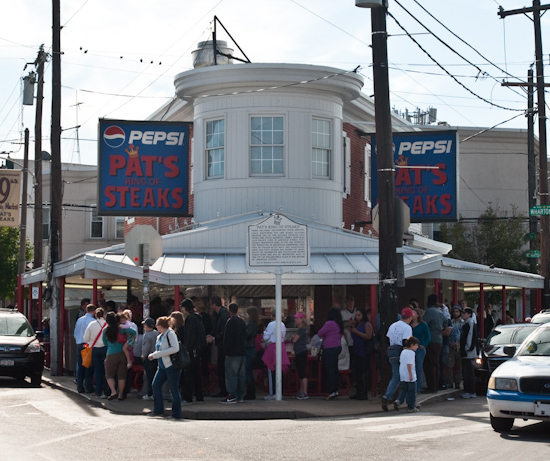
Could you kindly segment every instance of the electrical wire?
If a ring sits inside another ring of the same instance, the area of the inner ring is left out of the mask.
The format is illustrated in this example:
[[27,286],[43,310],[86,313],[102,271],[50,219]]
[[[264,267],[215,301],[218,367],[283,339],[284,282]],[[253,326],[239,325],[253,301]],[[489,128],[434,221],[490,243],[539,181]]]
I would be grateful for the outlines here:
[[435,59],[429,52],[422,47],[419,42],[415,39],[410,34],[392,14],[388,10],[388,16],[390,16],[396,23],[419,48],[450,77],[458,84],[464,89],[479,99],[483,101],[492,106],[505,110],[512,111],[516,111],[521,110],[506,107],[496,104],[481,96],[477,94],[461,82]]
[[[508,76],[521,81],[521,82],[525,83],[525,81],[509,73],[505,70],[501,68],[483,55],[474,47],[464,40],[459,36],[451,30],[443,23],[439,20],[423,6],[416,0],[412,0],[424,11],[433,19],[450,33],[463,43],[470,48],[484,60],[489,64],[493,66]],[[398,2],[399,1],[395,0],[399,5],[403,8]],[[496,1],[494,2],[498,5]]]

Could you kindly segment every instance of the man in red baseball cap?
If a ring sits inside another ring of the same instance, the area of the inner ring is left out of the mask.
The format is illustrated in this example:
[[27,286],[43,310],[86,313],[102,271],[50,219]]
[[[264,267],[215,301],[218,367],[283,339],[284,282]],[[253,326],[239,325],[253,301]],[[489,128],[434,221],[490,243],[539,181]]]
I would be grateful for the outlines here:
[[382,409],[388,412],[388,405],[393,399],[395,393],[400,383],[399,360],[401,352],[403,348],[403,341],[413,335],[410,324],[415,313],[411,308],[407,307],[401,311],[401,319],[391,324],[386,335],[389,339],[389,345],[387,349],[387,354],[392,370],[392,377],[389,383],[386,391],[382,399]]

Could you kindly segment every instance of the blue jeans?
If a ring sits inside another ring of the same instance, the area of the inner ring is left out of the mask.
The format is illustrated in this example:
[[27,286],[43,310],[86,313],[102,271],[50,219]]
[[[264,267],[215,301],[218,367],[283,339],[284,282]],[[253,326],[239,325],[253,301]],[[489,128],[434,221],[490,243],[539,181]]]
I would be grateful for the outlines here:
[[399,357],[389,357],[389,361],[391,366],[392,372],[392,377],[389,383],[386,391],[383,397],[389,400],[393,400],[394,395],[400,383],[400,379],[399,366],[400,361]]
[[256,348],[246,348],[246,362],[245,366],[246,378],[247,388],[254,389],[255,383],[253,373],[253,365],[255,360],[256,354]]
[[105,369],[104,362],[106,357],[107,351],[107,347],[106,346],[102,347],[94,347],[92,350],[92,361],[93,371],[95,383],[95,395],[100,396],[103,394],[109,395],[111,393],[106,391],[108,388],[105,375]]
[[150,360],[146,358],[143,363],[145,374],[144,384],[147,384],[146,388],[147,394],[149,397],[153,395],[153,388],[152,386],[154,377],[156,373],[158,365],[158,359]]
[[158,415],[162,415],[164,412],[164,404],[162,392],[162,387],[164,382],[168,381],[168,386],[170,390],[172,398],[172,417],[176,419],[181,419],[182,416],[181,411],[181,398],[179,390],[179,381],[181,373],[181,370],[175,370],[173,366],[166,368],[161,368],[160,364],[152,383],[154,400],[154,408],[153,412]]
[[80,344],[77,344],[77,388],[78,392],[84,392],[84,390],[89,393],[93,392],[92,380],[93,372],[93,367],[87,368],[82,365],[82,359],[81,352],[84,347],[84,343]]
[[323,372],[325,376],[326,390],[329,394],[333,393],[338,391],[339,387],[339,378],[338,361],[338,357],[343,347],[339,346],[338,347],[328,348],[323,348],[322,362],[323,366]]
[[246,375],[245,370],[246,356],[242,355],[243,356],[226,356],[225,361],[226,388],[229,395],[239,400],[243,399],[246,389]]
[[424,360],[426,353],[426,349],[420,347],[416,350],[415,357],[415,364],[417,379],[417,392],[421,391],[423,380],[423,366]]
[[416,382],[409,382],[401,381],[401,390],[399,394],[398,401],[402,403],[406,399],[408,409],[413,410],[416,405]]

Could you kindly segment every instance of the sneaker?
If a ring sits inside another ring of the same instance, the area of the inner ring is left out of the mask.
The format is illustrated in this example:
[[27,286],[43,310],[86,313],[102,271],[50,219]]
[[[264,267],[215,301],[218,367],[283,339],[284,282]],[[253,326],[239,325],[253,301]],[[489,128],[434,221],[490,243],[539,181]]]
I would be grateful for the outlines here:
[[462,394],[461,395],[462,398],[467,399],[477,397],[475,394],[471,394],[466,392]]
[[397,400],[395,400],[393,406],[394,404],[394,410],[399,411],[400,411],[401,402],[400,402]]
[[275,400],[276,398],[276,396],[272,395],[266,395],[265,397],[264,395],[264,400]]
[[196,400],[196,402],[194,403],[200,404],[204,404],[204,400]]
[[407,411],[408,413],[412,413],[419,412],[419,408],[416,407],[412,409],[408,409]]
[[244,403],[244,398],[240,398],[242,399],[238,399],[237,402],[238,403]]
[[383,411],[388,412],[388,401],[386,397],[382,397],[381,402],[382,407]]
[[182,400],[181,404],[184,405],[192,405],[193,403],[193,401],[190,401]]
[[154,412],[151,412],[146,415],[149,417],[155,417],[159,418],[163,417],[163,414],[158,414]]
[[298,400],[305,400],[309,399],[309,396],[306,394],[301,393],[301,395],[296,397]]
[[233,404],[237,403],[237,400],[229,394],[226,398],[219,401],[219,403],[224,404]]
[[302,392],[299,392],[293,396],[293,398],[297,399],[301,399],[299,398],[303,395]]
[[335,400],[338,395],[338,392],[334,392],[332,393],[325,398],[326,401],[331,400]]
[[103,394],[98,398],[102,399],[106,399],[109,397],[105,394]]

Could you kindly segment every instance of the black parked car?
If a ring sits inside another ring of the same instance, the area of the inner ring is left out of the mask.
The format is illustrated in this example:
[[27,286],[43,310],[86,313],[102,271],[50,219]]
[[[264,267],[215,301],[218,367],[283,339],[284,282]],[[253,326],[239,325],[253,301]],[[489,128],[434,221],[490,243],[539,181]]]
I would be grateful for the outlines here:
[[530,323],[499,325],[489,335],[481,351],[479,356],[474,363],[474,368],[476,379],[476,393],[485,395],[490,375],[498,366],[512,357],[504,353],[505,346],[514,346],[519,347],[524,340],[531,333],[541,325]]
[[23,380],[26,376],[30,377],[32,386],[40,386],[41,382],[44,365],[44,351],[38,340],[32,327],[25,316],[15,309],[10,309],[0,308],[0,376],[11,376],[17,379]]

